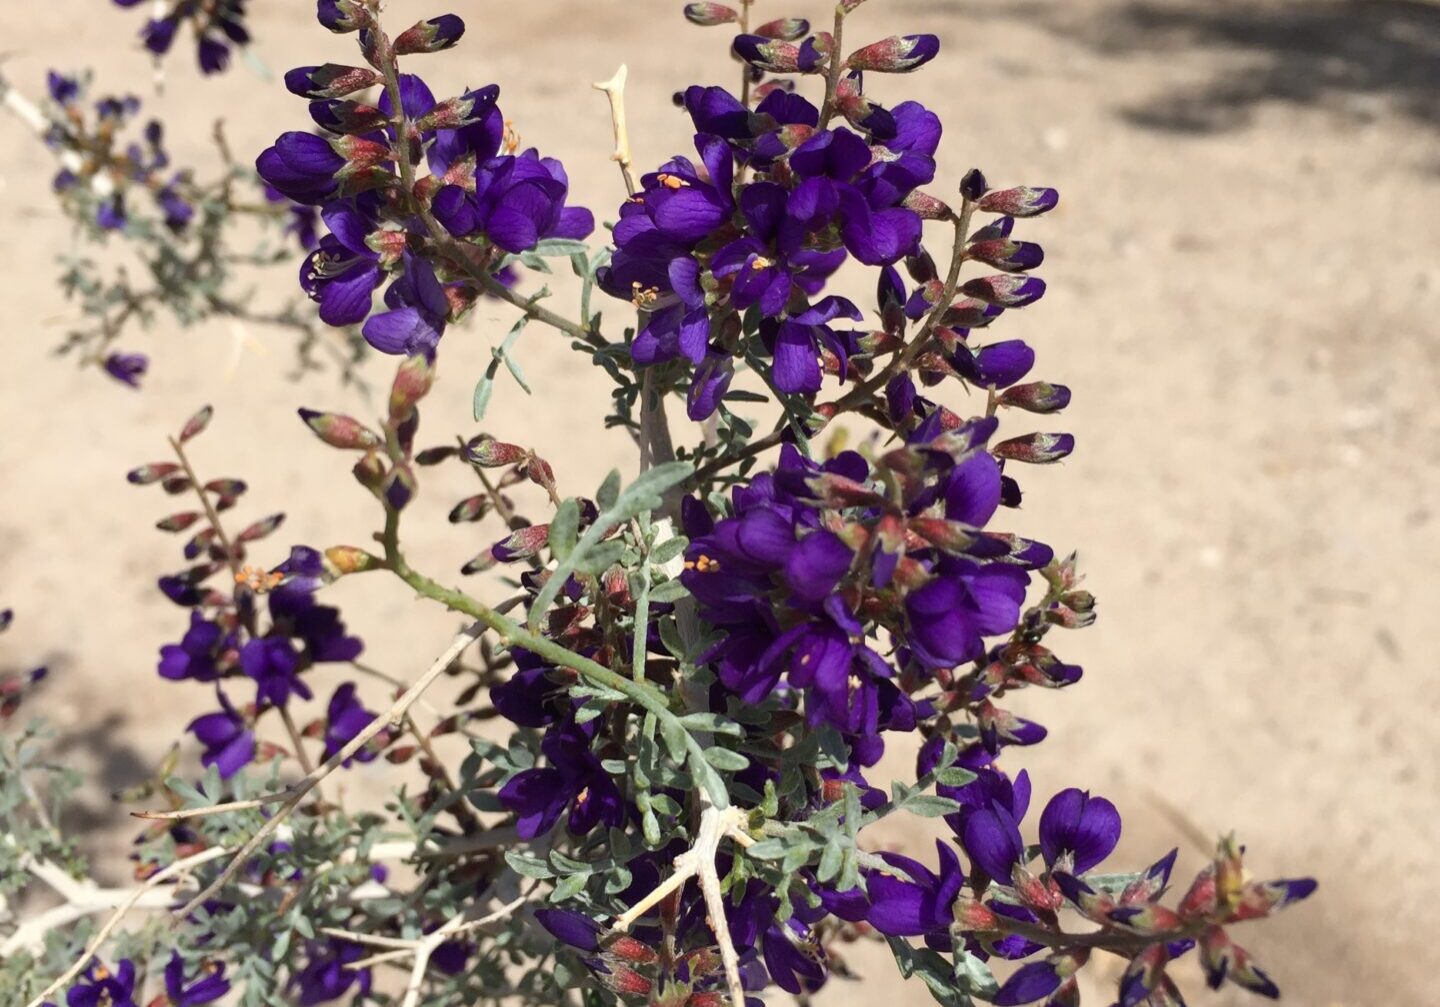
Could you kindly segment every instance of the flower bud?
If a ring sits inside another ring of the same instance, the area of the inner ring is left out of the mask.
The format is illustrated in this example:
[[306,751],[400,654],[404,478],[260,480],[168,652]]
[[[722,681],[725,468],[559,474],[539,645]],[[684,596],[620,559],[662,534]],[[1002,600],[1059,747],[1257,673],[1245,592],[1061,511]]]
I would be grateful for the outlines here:
[[370,27],[373,22],[369,11],[361,0],[317,0],[317,19],[322,26],[337,34],[348,33]]
[[127,480],[131,483],[137,485],[149,485],[161,480],[180,470],[180,466],[176,463],[162,462],[143,465],[127,473]]
[[388,144],[356,136],[342,136],[330,140],[330,147],[347,162],[335,173],[336,177],[348,177],[393,159],[392,153]]
[[938,36],[927,34],[894,36],[871,44],[851,54],[845,62],[849,69],[887,73],[898,73],[911,72],[933,59],[939,53],[939,41]]
[[1053,384],[1046,382],[1034,382],[1009,388],[999,398],[999,404],[1003,406],[1019,408],[1029,412],[1045,414],[1060,411],[1069,404],[1071,397],[1070,389],[1066,386]]
[[396,464],[385,477],[381,487],[381,491],[387,507],[396,511],[402,510],[414,497],[418,487],[413,472],[408,464],[402,462]]
[[549,524],[539,524],[515,530],[511,535],[492,546],[490,551],[495,560],[502,562],[509,562],[518,559],[525,559],[538,555],[548,542]]
[[384,463],[377,452],[372,451],[366,453],[354,467],[352,471],[355,477],[360,484],[371,490],[378,490],[385,477],[386,471]]
[[466,444],[465,453],[466,460],[483,468],[492,468],[521,463],[527,459],[527,452],[519,446],[498,441],[486,434]]
[[985,212],[996,212],[1015,217],[1028,217],[1035,216],[1053,209],[1058,204],[1058,191],[1052,188],[1022,186],[1013,188],[989,192],[978,200],[978,208]]
[[168,532],[179,532],[187,529],[196,523],[203,516],[198,512],[182,512],[167,516],[156,523],[157,529]]
[[481,519],[487,514],[490,508],[489,494],[480,494],[461,501],[452,508],[448,518],[451,523],[473,522]]
[[1042,297],[1046,289],[1045,281],[1037,277],[998,275],[970,280],[960,288],[963,293],[989,304],[1009,308],[1029,305]]
[[954,215],[948,204],[931,195],[915,189],[906,196],[901,205],[913,211],[924,220],[936,220],[949,219]]
[[922,245],[913,253],[905,257],[904,264],[908,273],[915,283],[925,284],[939,279],[938,270],[933,258]]
[[1075,442],[1073,435],[1066,433],[1034,433],[1001,442],[993,447],[992,452],[999,458],[1034,464],[1046,464],[1056,462],[1068,456],[1074,450]]
[[343,546],[327,548],[324,554],[326,560],[339,576],[363,572],[383,567],[384,561],[357,547]]
[[962,932],[991,931],[998,929],[998,918],[995,912],[973,897],[962,896],[954,903],[953,912],[956,923]]
[[344,99],[327,99],[310,102],[309,110],[312,120],[323,129],[340,134],[358,134],[371,132],[383,128],[390,120],[379,108]]
[[803,18],[780,18],[761,25],[753,30],[754,34],[773,39],[790,42],[795,42],[809,34],[810,30],[810,22]]
[[420,21],[400,34],[393,42],[393,49],[396,55],[430,54],[453,47],[464,34],[465,26],[461,18],[453,14],[445,14],[434,18]]
[[976,541],[974,529],[960,522],[936,518],[913,518],[908,521],[908,529],[921,538],[945,552],[954,553],[965,553]]
[[197,436],[207,428],[213,416],[214,409],[208,405],[203,407],[187,420],[179,435],[179,441],[183,443]]
[[374,70],[338,64],[326,64],[317,66],[298,67],[287,72],[284,79],[286,87],[292,94],[311,99],[343,98],[352,93],[377,85],[383,81],[383,77]]
[[985,328],[1004,312],[1003,307],[972,298],[963,298],[952,303],[942,316],[942,324],[947,327],[968,329]]
[[237,537],[237,543],[243,543],[258,540],[268,536],[281,526],[285,519],[285,513],[276,513],[261,519],[246,527]]
[[434,381],[435,369],[431,358],[427,354],[420,353],[408,357],[399,365],[392,388],[389,403],[389,414],[392,423],[400,423],[409,418],[418,402],[428,393]]
[[298,412],[302,419],[323,442],[332,447],[343,449],[367,450],[383,443],[382,438],[351,417],[333,413],[327,413],[301,408]]
[[499,86],[492,84],[480,89],[469,91],[462,95],[441,102],[415,122],[416,128],[422,132],[426,132],[438,129],[456,129],[472,123],[485,116],[495,105],[499,95]]
[[743,34],[737,36],[732,43],[732,49],[736,56],[750,65],[772,73],[800,73],[800,51],[798,46],[784,41],[768,39],[760,35]]
[[966,249],[967,257],[983,262],[993,267],[1009,272],[1025,271],[1038,267],[1043,262],[1044,254],[1040,245],[1031,242],[1017,241],[1006,238],[999,238],[973,242]]
[[969,201],[979,200],[984,194],[987,188],[985,176],[978,168],[971,168],[962,178],[959,189],[963,198]]
[[818,502],[828,507],[871,506],[879,506],[884,504],[884,498],[865,485],[835,473],[826,472],[807,478],[805,484]]
[[709,2],[694,2],[686,4],[683,10],[685,18],[692,23],[699,26],[710,27],[738,21],[739,16],[737,11],[721,3]]

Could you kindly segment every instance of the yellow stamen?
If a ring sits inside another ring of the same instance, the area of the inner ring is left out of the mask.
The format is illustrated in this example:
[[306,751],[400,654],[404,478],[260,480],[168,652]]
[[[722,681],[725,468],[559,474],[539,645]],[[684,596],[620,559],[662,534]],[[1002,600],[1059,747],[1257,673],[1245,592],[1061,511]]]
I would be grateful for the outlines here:
[[770,268],[774,265],[773,261],[761,256],[756,256],[750,263],[750,269],[757,271]]
[[266,594],[280,584],[284,579],[284,574],[277,572],[267,572],[254,566],[246,565],[235,574],[235,582],[246,586],[258,594]]

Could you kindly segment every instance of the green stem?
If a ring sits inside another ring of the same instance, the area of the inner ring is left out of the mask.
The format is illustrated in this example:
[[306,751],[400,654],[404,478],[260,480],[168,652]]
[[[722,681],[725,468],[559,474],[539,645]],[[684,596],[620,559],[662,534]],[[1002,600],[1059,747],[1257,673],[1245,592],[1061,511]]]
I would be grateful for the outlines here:
[[520,646],[556,665],[571,669],[595,685],[615,691],[656,716],[657,720],[683,734],[692,772],[717,808],[729,807],[729,796],[723,780],[705,759],[703,748],[671,709],[665,695],[649,683],[630,679],[553,641],[532,633],[522,625],[497,612],[462,591],[446,587],[410,567],[398,546],[399,512],[387,509],[386,527],[382,537],[387,567],[420,595],[445,605],[448,609],[462,613],[496,632],[505,646]]

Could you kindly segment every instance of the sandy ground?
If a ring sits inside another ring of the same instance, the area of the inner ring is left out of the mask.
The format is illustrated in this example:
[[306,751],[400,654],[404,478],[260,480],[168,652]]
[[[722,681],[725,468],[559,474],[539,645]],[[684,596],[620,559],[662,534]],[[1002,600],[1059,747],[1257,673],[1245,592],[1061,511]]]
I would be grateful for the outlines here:
[[[995,182],[1053,184],[1064,193],[1059,211],[1024,228],[1047,248],[1050,297],[996,331],[1029,339],[1042,353],[1038,375],[1072,385],[1076,402],[1064,419],[1081,444],[1067,464],[1031,474],[1016,530],[1079,549],[1102,607],[1099,625],[1062,641],[1088,675],[1071,693],[1026,696],[1023,709],[1053,729],[1028,762],[1042,794],[1072,783],[1096,787],[1128,812],[1122,859],[1137,866],[1176,843],[1198,863],[1188,831],[1238,830],[1260,875],[1317,874],[1321,895],[1247,939],[1296,1004],[1317,1007],[1434,1002],[1436,895],[1432,856],[1440,831],[1433,662],[1440,640],[1433,608],[1440,428],[1433,396],[1440,373],[1440,120],[1435,113],[1440,7],[1393,1],[1271,3],[873,0],[852,23],[856,41],[897,31],[938,31],[946,52],[920,75],[872,84],[880,98],[924,97],[948,124],[939,193],[975,164]],[[195,453],[204,473],[248,478],[254,515],[285,508],[290,520],[273,546],[365,541],[374,517],[337,458],[302,432],[292,414],[299,404],[366,413],[374,407],[326,373],[290,380],[291,348],[269,332],[226,379],[235,336],[223,323],[184,333],[158,329],[144,341],[157,359],[145,393],[137,395],[48,356],[72,312],[52,282],[68,233],[48,194],[49,155],[0,119],[0,213],[7,225],[0,444],[0,598],[20,615],[0,644],[0,668],[48,658],[58,671],[41,707],[64,731],[63,758],[99,777],[77,823],[97,850],[113,849],[122,813],[101,795],[142,777],[186,721],[211,703],[204,690],[158,681],[152,655],[185,621],[151,586],[177,563],[175,543],[148,528],[168,504],[122,481],[131,464],[163,457],[164,436],[207,400],[219,414]],[[495,80],[524,139],[565,160],[580,202],[602,209],[620,197],[601,102],[587,87],[629,61],[635,157],[642,166],[687,147],[690,128],[669,97],[688,82],[730,82],[722,37],[680,24],[675,3],[538,0],[502,8],[457,0],[473,27],[468,44],[425,65],[437,92]],[[590,492],[611,465],[632,465],[631,447],[600,430],[605,385],[548,333],[532,329],[518,355],[545,391],[533,401],[504,386],[486,429],[533,445],[554,462],[566,492]],[[11,79],[37,88],[45,68],[96,67],[101,86],[146,88],[148,63],[131,41],[137,18],[92,0],[27,5],[5,40]],[[161,99],[178,161],[209,165],[208,120],[226,115],[235,149],[249,153],[305,118],[301,104],[244,70],[203,82],[177,61]],[[410,676],[439,648],[453,622],[388,584],[359,582],[336,591],[379,667]],[[470,431],[469,390],[510,318],[497,307],[449,338],[424,440]],[[427,483],[412,523],[412,557],[424,568],[450,572],[494,536],[494,526],[451,528],[440,515],[468,487],[457,470]],[[304,3],[255,0],[253,28],[271,68],[351,58],[348,42],[317,30]],[[860,992],[922,1005],[925,990],[873,982]],[[821,14],[822,3],[762,4],[761,14]],[[862,947],[856,966],[884,976],[884,948]],[[396,22],[441,9],[394,0]],[[921,829],[881,837],[923,850]],[[840,985],[819,1002],[848,1003],[856,989]]]

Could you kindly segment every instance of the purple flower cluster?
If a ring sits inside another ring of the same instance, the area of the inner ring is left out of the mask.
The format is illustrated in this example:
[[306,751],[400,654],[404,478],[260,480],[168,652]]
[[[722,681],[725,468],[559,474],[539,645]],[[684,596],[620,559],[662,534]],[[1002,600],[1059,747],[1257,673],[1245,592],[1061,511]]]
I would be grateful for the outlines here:
[[[121,231],[131,219],[126,197],[133,189],[150,193],[166,227],[177,233],[185,229],[195,212],[185,193],[189,183],[188,172],[169,172],[170,158],[164,147],[164,127],[155,119],[144,124],[140,140],[122,143],[121,133],[140,111],[139,98],[107,96],[95,102],[93,119],[88,118],[83,102],[86,88],[83,80],[50,71],[47,79],[51,122],[44,139],[59,157],[62,165],[51,186],[63,198],[82,199],[88,213],[93,206],[93,222],[104,231]],[[118,379],[133,384],[134,380],[111,370]]]
[[[149,18],[140,35],[146,48],[158,58],[168,53],[182,30],[188,30],[196,40],[198,65],[206,75],[222,72],[229,64],[232,46],[246,46],[250,41],[250,34],[245,25],[246,0],[165,0],[157,14]],[[112,0],[117,6],[129,8],[142,4],[153,5],[150,0]]]
[[[318,303],[321,320],[336,326],[365,323],[362,332],[372,347],[389,354],[432,353],[451,319],[468,308],[481,293],[475,270],[504,283],[505,257],[531,251],[546,239],[579,239],[590,235],[595,223],[589,211],[566,205],[570,183],[560,162],[523,149],[498,107],[499,87],[492,85],[438,102],[422,78],[407,74],[384,75],[399,54],[435,52],[456,43],[465,25],[451,14],[421,22],[392,40],[371,23],[369,11],[356,5],[321,3],[318,17],[332,31],[359,31],[362,51],[375,69],[329,64],[296,68],[285,75],[289,91],[310,100],[310,116],[323,133],[286,132],[257,158],[257,169],[270,188],[300,204],[318,207],[326,230],[301,270],[301,286]],[[389,278],[382,311],[372,314],[373,293]],[[373,105],[350,97],[377,85],[383,89]],[[430,173],[415,179],[422,160]],[[454,242],[454,249],[440,250],[441,241]]]

